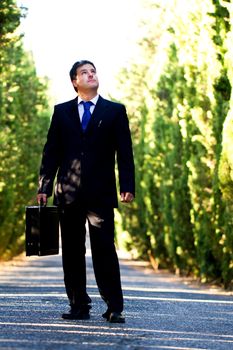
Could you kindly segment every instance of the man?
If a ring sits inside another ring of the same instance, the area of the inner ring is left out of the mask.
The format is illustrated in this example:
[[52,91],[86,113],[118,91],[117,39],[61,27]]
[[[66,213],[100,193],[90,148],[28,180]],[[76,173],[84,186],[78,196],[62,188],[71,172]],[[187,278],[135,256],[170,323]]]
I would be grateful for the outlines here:
[[85,224],[87,219],[88,223],[94,271],[97,284],[101,296],[107,305],[107,310],[102,316],[110,322],[124,323],[125,319],[122,313],[123,309],[123,299],[121,286],[119,264],[114,243],[114,207],[117,207],[117,196],[115,174],[115,157],[117,157],[120,191],[120,198],[122,202],[129,203],[133,200],[135,191],[134,176],[134,165],[131,138],[126,111],[124,105],[106,100],[97,93],[99,84],[95,66],[91,61],[83,60],[75,63],[70,72],[70,77],[74,88],[78,95],[75,99],[55,106],[54,112],[44,148],[40,173],[37,201],[46,204],[47,198],[52,195],[54,179],[57,173],[57,179],[55,188],[54,203],[59,208],[62,244],[62,256],[65,286],[70,305],[70,311],[61,315],[65,319],[90,319],[91,300],[86,291],[85,240],[86,230]]

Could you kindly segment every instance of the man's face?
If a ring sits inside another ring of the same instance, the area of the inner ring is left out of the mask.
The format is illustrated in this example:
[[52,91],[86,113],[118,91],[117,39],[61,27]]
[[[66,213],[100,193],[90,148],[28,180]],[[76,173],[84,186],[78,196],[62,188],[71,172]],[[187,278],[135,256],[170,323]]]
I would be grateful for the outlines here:
[[84,64],[77,69],[77,72],[76,79],[72,81],[73,85],[77,90],[81,92],[85,92],[91,89],[92,90],[97,90],[99,86],[99,83],[95,68],[90,64]]

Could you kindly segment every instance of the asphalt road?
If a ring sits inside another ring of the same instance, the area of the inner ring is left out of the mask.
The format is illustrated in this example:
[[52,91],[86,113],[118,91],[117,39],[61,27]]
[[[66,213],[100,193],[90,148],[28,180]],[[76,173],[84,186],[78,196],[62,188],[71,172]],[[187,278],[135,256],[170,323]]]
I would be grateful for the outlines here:
[[0,265],[0,350],[27,350],[64,350],[83,349],[112,350],[180,349],[192,350],[202,349],[228,350],[233,349],[233,295],[217,289],[200,287],[187,281],[167,273],[156,273],[143,263],[137,263],[124,259],[120,260],[123,287],[125,302],[126,324],[110,324],[102,318],[101,314],[105,311],[105,306],[98,293],[93,274],[90,254],[87,254],[88,291],[93,301],[90,320],[80,321],[66,321],[61,318],[61,313],[69,309],[63,283],[63,279],[60,256],[40,257],[29,257],[6,264]]

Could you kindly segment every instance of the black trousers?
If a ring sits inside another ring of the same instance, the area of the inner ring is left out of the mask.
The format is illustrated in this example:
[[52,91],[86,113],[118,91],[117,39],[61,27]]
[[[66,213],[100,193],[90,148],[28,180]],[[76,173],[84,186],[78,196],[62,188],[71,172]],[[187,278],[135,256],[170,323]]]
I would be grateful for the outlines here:
[[67,294],[71,307],[88,308],[91,300],[86,291],[86,262],[85,257],[86,249],[85,245],[86,235],[86,219],[88,219],[91,248],[94,272],[99,292],[102,298],[106,303],[110,311],[122,312],[123,308],[123,298],[121,285],[119,264],[114,242],[114,212],[113,208],[89,208],[85,205],[74,203],[65,207],[60,210],[60,218],[62,245],[62,256],[64,276],[64,280]]

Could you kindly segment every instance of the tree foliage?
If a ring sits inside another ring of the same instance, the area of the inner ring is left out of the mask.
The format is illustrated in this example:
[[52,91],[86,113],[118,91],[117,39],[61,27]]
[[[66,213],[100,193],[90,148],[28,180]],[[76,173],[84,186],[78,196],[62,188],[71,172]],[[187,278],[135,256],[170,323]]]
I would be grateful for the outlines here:
[[233,277],[233,240],[232,236],[233,188],[233,160],[232,105],[231,82],[233,78],[232,46],[233,32],[232,22],[233,14],[232,3],[215,0],[192,0],[185,2],[181,0],[172,0],[164,4],[160,1],[149,1],[149,10],[153,20],[144,25],[145,36],[140,43],[141,55],[122,76],[121,80],[123,93],[121,97],[127,103],[132,131],[137,175],[137,197],[131,208],[121,208],[123,230],[127,233],[127,247],[140,257],[148,257],[155,267],[168,267],[179,273],[193,273],[204,281],[217,279],[227,286],[231,285]]
[[24,246],[24,214],[26,205],[33,203],[36,189],[38,168],[41,149],[48,123],[48,114],[44,111],[48,110],[48,104],[45,96],[46,82],[40,80],[37,76],[34,63],[31,55],[24,50],[21,35],[17,34],[16,30],[19,26],[21,14],[25,11],[18,8],[14,0],[3,0],[0,5],[0,18],[1,22],[0,37],[0,72],[1,76],[0,83],[0,192],[0,258],[8,258],[23,250]]

